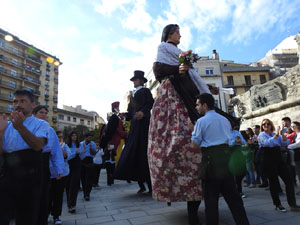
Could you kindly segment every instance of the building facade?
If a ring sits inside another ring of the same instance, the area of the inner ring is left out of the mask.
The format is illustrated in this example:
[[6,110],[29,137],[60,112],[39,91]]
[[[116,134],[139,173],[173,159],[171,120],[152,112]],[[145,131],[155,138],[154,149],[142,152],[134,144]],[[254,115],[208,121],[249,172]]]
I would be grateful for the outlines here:
[[282,75],[298,64],[299,58],[298,54],[297,53],[298,49],[298,45],[296,39],[296,35],[292,36],[290,36],[285,39],[273,49],[268,51],[264,58],[260,59],[258,62],[253,64],[255,66],[269,66],[270,68],[270,74],[272,79]]
[[84,109],[83,110],[81,105],[79,105],[75,107],[69,106],[65,106],[64,104],[63,109],[58,109],[58,124],[57,126],[58,130],[64,130],[65,127],[70,127],[74,128],[79,125],[83,125],[87,127],[88,127],[89,130],[93,130],[97,128],[100,124],[105,124],[105,122],[102,117],[99,116],[97,112],[93,111],[88,111]]
[[[231,67],[225,66],[221,68],[223,73],[224,87],[227,88],[233,88],[235,94],[230,96],[226,95],[226,103],[231,98],[237,95],[243,94],[244,93],[249,90],[252,86],[265,83],[266,82],[270,80],[270,77],[269,72],[270,68],[266,66],[267,67],[249,67],[251,66],[245,67],[246,66],[240,67]],[[232,109],[229,104],[228,109],[229,113],[230,112],[234,109]]]
[[[198,73],[205,82],[207,84],[218,87],[223,87],[223,79],[222,72],[219,60],[219,57],[214,57],[214,53],[216,54],[215,49],[213,55],[212,59],[207,56],[208,57],[201,57],[199,61],[198,62],[194,64],[194,68],[196,69]],[[213,95],[214,99],[215,97],[215,102],[216,106],[226,112],[227,110],[227,105],[226,98],[224,93],[220,92],[219,95]]]
[[[29,44],[1,29],[0,30],[0,113],[10,113],[13,109],[13,92],[18,89],[23,89],[31,91],[34,95],[36,102],[39,104],[47,105],[49,108],[49,124],[56,128],[57,120],[57,111],[58,93],[59,65],[62,64],[59,59]],[[8,34],[14,40],[8,41],[5,39]]]

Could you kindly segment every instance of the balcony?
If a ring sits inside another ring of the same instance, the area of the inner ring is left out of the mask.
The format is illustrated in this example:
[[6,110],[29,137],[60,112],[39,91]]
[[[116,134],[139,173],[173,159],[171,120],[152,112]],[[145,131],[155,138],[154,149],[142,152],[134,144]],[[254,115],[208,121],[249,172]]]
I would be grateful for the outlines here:
[[24,80],[28,82],[30,82],[37,85],[40,85],[41,83],[38,79],[27,76],[24,76]]
[[15,72],[16,73],[12,73],[12,71],[10,71],[2,67],[0,67],[0,74],[9,76],[10,77],[16,78],[19,79],[23,79],[23,75],[19,73]]
[[13,96],[12,96],[8,94],[6,94],[0,93],[0,99],[5,100],[12,102],[13,102]]
[[15,48],[9,46],[5,44],[2,46],[0,44],[0,48],[4,50],[5,51],[20,57],[23,58],[24,58],[24,54],[22,52]]
[[56,93],[58,93],[58,88],[56,86],[54,89],[55,94]]
[[39,65],[43,64],[42,63],[42,60],[40,58],[28,55],[26,55],[26,60],[28,60]]
[[23,64],[18,62],[18,61],[12,58],[5,57],[4,55],[0,54],[0,61],[1,61],[7,64],[11,65],[15,67],[17,67],[21,69],[23,69]]
[[54,112],[58,112],[58,108],[54,106],[53,109]]
[[58,100],[57,96],[54,96],[53,99],[54,103],[57,103],[58,101]]
[[55,74],[56,73],[58,73],[58,68],[56,66],[54,69]]
[[0,86],[10,89],[15,90],[17,89],[17,85],[15,83],[11,82],[4,81],[0,79]]
[[24,65],[25,70],[28,71],[33,72],[35,74],[41,75],[41,71],[40,70],[29,65]]
[[58,78],[56,77],[54,77],[54,82],[58,83]]
[[55,116],[52,117],[52,122],[55,123],[57,123],[57,117]]

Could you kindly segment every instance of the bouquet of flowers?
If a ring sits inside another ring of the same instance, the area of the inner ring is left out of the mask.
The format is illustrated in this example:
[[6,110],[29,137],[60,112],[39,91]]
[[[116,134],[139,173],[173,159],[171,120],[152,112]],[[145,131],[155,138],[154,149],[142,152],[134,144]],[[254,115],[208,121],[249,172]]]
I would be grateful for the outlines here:
[[192,64],[198,61],[201,58],[196,54],[191,51],[193,50],[187,50],[189,51],[181,52],[179,55],[179,63],[182,64],[182,63],[185,64],[189,65],[192,68],[193,67]]

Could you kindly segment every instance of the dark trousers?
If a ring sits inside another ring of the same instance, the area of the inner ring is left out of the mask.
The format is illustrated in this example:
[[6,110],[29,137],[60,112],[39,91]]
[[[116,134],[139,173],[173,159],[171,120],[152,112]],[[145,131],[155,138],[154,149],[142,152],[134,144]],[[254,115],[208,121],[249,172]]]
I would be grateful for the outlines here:
[[287,166],[283,160],[280,150],[281,149],[274,147],[276,148],[264,148],[264,159],[263,163],[264,167],[264,170],[268,178],[270,187],[270,192],[273,202],[275,206],[281,205],[281,201],[280,201],[278,193],[279,185],[278,177],[279,175],[285,184],[286,188],[286,190],[287,200],[289,205],[292,206],[296,205],[295,193],[294,189],[294,185],[288,170]]
[[205,205],[206,225],[219,225],[219,217],[218,202],[220,193],[222,194],[230,210],[234,220],[237,225],[249,225],[249,223],[243,203],[243,202],[237,190],[234,178],[229,171],[228,166],[232,151],[229,149],[228,145],[219,145],[206,148],[202,148],[203,157],[202,158],[203,161],[208,163],[207,173],[205,178],[202,182],[202,186]]
[[75,207],[76,205],[78,193],[80,185],[81,169],[81,162],[79,157],[77,155],[76,157],[68,161],[70,170],[70,172],[67,178],[66,187],[67,203],[68,207]]
[[201,201],[188,201],[187,204],[188,217],[189,225],[199,225],[198,211]]
[[107,185],[110,185],[114,184],[114,179],[113,175],[115,170],[115,164],[113,164],[109,162],[105,162],[105,164],[107,175]]
[[90,193],[92,189],[92,185],[94,180],[94,171],[93,158],[91,157],[85,157],[81,162],[81,180],[83,189],[84,197],[90,197]]
[[204,196],[205,205],[206,225],[215,225],[219,224],[219,218],[218,205],[219,195],[221,192],[232,214],[234,220],[237,225],[249,225],[249,223],[244,206],[243,207],[243,202],[236,188],[236,184],[235,184],[233,176],[228,177],[223,179],[209,179],[205,180],[202,184]]
[[99,182],[100,175],[101,171],[103,165],[101,164],[94,164],[94,180],[93,185],[97,185]]
[[52,178],[51,181],[50,189],[49,206],[49,214],[51,214],[54,218],[58,218],[61,214],[62,210],[63,198],[63,194],[65,186],[66,181],[66,177],[62,177],[61,179],[57,180],[56,178]]
[[243,175],[235,175],[234,177],[236,185],[237,190],[240,194],[243,193],[242,188],[242,181],[245,176],[245,174],[241,174]]
[[[145,190],[146,190],[144,183],[144,181],[138,181],[138,186],[139,184],[140,189]],[[148,188],[149,192],[152,192],[152,188],[151,181],[146,181]]]
[[27,225],[36,224],[40,199],[41,171],[41,153],[31,150],[22,150],[11,153],[4,153],[0,156],[3,157],[3,167],[0,176],[0,225],[8,225],[12,214],[13,214],[16,220],[16,225]]
[[49,200],[50,180],[49,160],[50,153],[49,152],[47,153],[42,153],[42,177],[41,186],[40,201],[40,205],[39,207],[40,211],[38,215],[38,218],[37,225],[47,225],[48,223],[48,214]]

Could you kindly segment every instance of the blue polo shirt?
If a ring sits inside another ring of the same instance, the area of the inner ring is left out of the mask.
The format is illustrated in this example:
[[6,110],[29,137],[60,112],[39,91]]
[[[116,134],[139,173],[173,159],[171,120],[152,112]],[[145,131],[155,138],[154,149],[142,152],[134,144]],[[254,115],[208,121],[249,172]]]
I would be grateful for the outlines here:
[[[94,157],[90,152],[90,145],[92,149],[96,152],[97,152],[97,147],[95,143],[95,142],[92,141],[88,144],[87,145],[85,141],[81,141],[83,142],[80,142],[80,153],[79,155],[81,160],[82,160],[86,157]],[[85,149],[85,151],[83,154],[83,150]]]
[[[71,153],[69,147],[68,148],[67,144],[64,143],[60,146],[59,146],[61,154],[63,149],[67,154],[67,158],[64,159],[63,169],[62,173],[60,173],[63,177],[68,175],[70,171],[69,169],[69,165],[68,162],[69,158],[71,155]],[[53,164],[51,160],[50,161],[49,163],[51,178],[56,178],[58,174],[54,164]]]
[[[3,144],[2,148],[4,152],[9,153],[11,153],[17,151],[31,148],[24,140],[21,136],[19,132],[14,128],[12,123],[9,121],[4,134],[3,140]],[[48,122],[45,121],[37,118],[32,115],[31,115],[24,120],[23,124],[28,130],[30,132],[34,135],[39,138],[46,138],[48,141],[49,134],[49,130],[50,126],[49,126]]]
[[229,144],[231,133],[231,127],[230,123],[226,118],[219,114],[214,111],[216,110],[211,110],[207,112],[206,112],[205,116],[202,117],[198,119],[194,127],[194,131],[192,132],[192,136],[191,138],[194,143],[199,146],[204,147],[208,147],[215,146],[223,144]]

